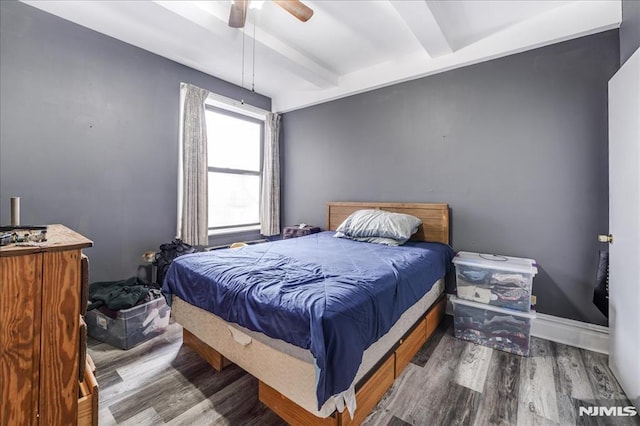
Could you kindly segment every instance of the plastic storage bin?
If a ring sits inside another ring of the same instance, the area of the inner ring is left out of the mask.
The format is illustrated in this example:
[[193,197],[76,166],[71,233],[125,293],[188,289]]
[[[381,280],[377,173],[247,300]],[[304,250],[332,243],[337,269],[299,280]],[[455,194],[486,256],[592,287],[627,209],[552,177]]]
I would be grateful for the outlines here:
[[531,294],[533,278],[538,272],[535,260],[531,259],[519,258],[496,255],[465,252],[459,252],[453,260],[456,268],[457,296],[464,299],[506,308],[528,312],[531,308]]
[[89,335],[101,341],[123,349],[129,349],[164,332],[169,324],[170,314],[170,309],[163,296],[151,301],[131,308],[118,311],[117,319],[112,318],[95,309],[87,312],[85,318]]
[[454,311],[454,323],[455,337],[485,346],[504,351],[524,356],[529,356],[531,323],[536,317],[535,311],[527,312],[516,311],[461,299],[451,295],[451,300]]

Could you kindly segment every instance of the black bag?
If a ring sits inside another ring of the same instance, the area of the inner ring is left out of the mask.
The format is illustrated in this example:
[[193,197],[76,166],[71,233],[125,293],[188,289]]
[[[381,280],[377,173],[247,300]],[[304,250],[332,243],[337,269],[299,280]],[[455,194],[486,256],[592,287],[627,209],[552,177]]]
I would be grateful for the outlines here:
[[608,319],[609,286],[608,277],[609,279],[609,252],[602,250],[599,253],[599,259],[593,298],[593,302],[603,315],[605,315]]
[[171,263],[176,258],[185,254],[195,253],[197,251],[195,248],[179,239],[174,239],[172,242],[160,245],[160,251],[156,255],[153,263],[157,268],[157,283],[161,286]]

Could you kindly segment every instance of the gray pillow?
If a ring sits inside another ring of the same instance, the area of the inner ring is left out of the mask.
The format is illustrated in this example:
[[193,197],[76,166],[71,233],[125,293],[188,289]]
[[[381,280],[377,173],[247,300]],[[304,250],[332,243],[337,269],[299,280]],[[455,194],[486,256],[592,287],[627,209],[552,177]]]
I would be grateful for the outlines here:
[[[406,214],[389,212],[382,210],[358,210],[353,213],[337,228],[335,237],[340,237],[358,240],[385,244],[390,245],[399,245],[405,243],[418,229],[422,222],[419,218]],[[389,239],[397,242],[397,244],[390,244]],[[387,239],[378,241],[374,239]]]

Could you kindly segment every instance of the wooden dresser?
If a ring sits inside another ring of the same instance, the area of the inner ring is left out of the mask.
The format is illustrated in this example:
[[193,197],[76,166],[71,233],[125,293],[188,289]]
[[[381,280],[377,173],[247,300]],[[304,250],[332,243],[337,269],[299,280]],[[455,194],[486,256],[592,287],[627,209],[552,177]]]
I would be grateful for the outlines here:
[[[47,242],[38,247],[26,247],[6,246],[0,249],[0,425],[75,425],[81,415],[80,424],[86,424],[86,418],[95,419],[98,412],[86,414],[87,406],[97,407],[97,387],[91,370],[87,368],[80,384],[79,375],[84,369],[79,366],[81,354],[87,348],[80,348],[81,299],[81,249],[93,246],[92,242],[81,235],[61,225],[49,225],[47,232]],[[86,394],[95,391],[94,397]]]

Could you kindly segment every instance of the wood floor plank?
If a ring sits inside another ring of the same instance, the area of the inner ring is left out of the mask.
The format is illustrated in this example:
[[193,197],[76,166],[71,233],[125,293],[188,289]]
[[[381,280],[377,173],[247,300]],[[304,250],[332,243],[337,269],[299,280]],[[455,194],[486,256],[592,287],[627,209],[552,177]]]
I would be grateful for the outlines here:
[[577,424],[578,409],[574,402],[575,400],[568,394],[556,392],[556,398],[558,402],[558,411],[559,423],[562,425],[573,425]]
[[[248,375],[239,366],[232,365],[219,372],[215,371],[208,364],[203,366],[198,358],[198,368],[182,369],[175,367],[185,380],[185,385],[180,389],[179,398],[168,398],[156,400],[153,405],[158,413],[167,421],[174,418],[183,412],[189,407],[223,390],[231,384]],[[184,347],[184,351],[192,351],[188,348]],[[242,395],[238,395],[239,400]]]
[[474,423],[477,426],[493,425],[504,426],[508,426],[516,424],[517,420],[521,357],[496,350],[492,357],[488,370],[489,372]]
[[237,419],[245,426],[286,426],[286,422],[285,422],[265,405],[259,401],[257,401],[252,410],[246,413],[247,418],[241,419]]
[[236,398],[238,397],[238,393],[227,396],[231,410],[224,416],[229,425],[262,426],[270,425],[279,426],[283,426],[287,424],[276,414],[265,405],[258,400],[258,380],[248,375],[251,380],[250,385],[243,387],[241,397],[244,401],[242,406],[238,407]]
[[[364,424],[371,425],[385,425],[395,417],[399,419],[411,408],[420,403],[425,387],[425,379],[431,370],[436,369],[437,375],[431,378],[431,387],[443,374],[447,375],[443,380],[448,381],[452,372],[447,373],[436,367],[441,361],[447,358],[451,359],[453,351],[457,353],[463,350],[464,344],[459,344],[453,337],[451,328],[453,323],[451,317],[445,316],[430,338],[418,352],[396,380],[392,386],[365,421]],[[440,357],[432,362],[427,369],[428,363],[436,350]],[[442,343],[443,337],[445,341]]]
[[451,381],[460,355],[467,343],[455,339],[451,334],[443,334],[435,351],[422,368],[410,362],[405,369],[365,422],[365,424],[386,424],[394,416],[411,423],[415,423],[416,419],[425,418],[425,416],[434,417],[438,407],[438,398],[442,396],[442,392],[429,392],[428,389],[446,388]]
[[626,406],[631,405],[628,399],[608,366],[608,358],[606,355],[593,352],[582,349],[579,349],[587,374],[587,378],[592,388],[594,397],[596,402],[601,405],[613,405]]
[[517,420],[518,424],[537,424],[541,422],[551,424],[559,424],[559,419],[553,363],[549,342],[538,339],[532,339],[531,346],[531,356],[523,359],[521,363],[518,399],[518,409]]
[[[454,338],[450,318],[436,332],[435,338],[425,344],[363,424],[384,426],[473,424],[478,426],[495,425],[640,425],[638,418],[579,416],[579,407],[593,405],[630,405],[608,367],[607,356],[534,338],[531,344],[531,357],[527,358],[478,346]],[[89,338],[89,352],[96,364],[100,394],[99,425],[134,424],[284,426],[284,422],[258,400],[256,380],[234,365],[217,374],[203,359],[181,344],[182,332],[179,324],[171,324],[165,334],[125,352]]]
[[420,390],[420,382],[422,378],[423,369],[416,365],[409,363],[375,408],[365,420],[362,424],[370,426],[383,426],[388,424],[396,415],[400,415],[408,409],[412,403],[406,395],[417,394]]
[[96,380],[99,380],[100,385],[105,388],[111,387],[123,382],[122,377],[114,370],[107,373],[100,374],[99,376],[96,376]]
[[467,345],[462,354],[452,382],[478,392],[483,392],[490,362],[494,351],[490,348],[478,345]]
[[518,426],[566,426],[559,423],[551,420],[539,415],[532,411],[522,413],[522,415],[518,414],[519,415],[518,420],[516,424]]
[[113,426],[118,424],[114,418],[113,417],[108,407],[103,405],[101,407],[99,404],[99,414],[98,412],[99,424],[101,426]]
[[[184,363],[191,364],[198,361],[198,356],[188,351],[186,356],[178,357],[180,350],[180,346],[164,347],[161,351],[154,356],[163,358],[165,364],[152,366],[148,368],[144,363],[145,357],[137,357],[131,360],[128,364],[123,364],[129,369],[133,369],[139,373],[132,375],[128,375],[128,380],[124,380],[120,383],[101,389],[99,395],[101,404],[110,406],[115,404],[149,386],[153,386],[159,380],[169,374],[177,374],[171,363]],[[101,379],[99,375],[97,378],[99,385]]]
[[121,366],[128,365],[139,359],[150,359],[156,356],[161,356],[162,353],[181,346],[181,339],[182,327],[175,323],[171,323],[166,332],[159,336],[128,350],[123,350],[119,349],[90,337],[88,339],[88,345],[90,353],[95,362],[100,363],[102,371],[98,370],[97,375],[106,374]]
[[245,375],[240,379],[241,383],[236,388],[235,392],[230,392],[223,390],[212,399],[213,405],[218,413],[223,415],[215,424],[233,425],[238,424],[242,424],[242,419],[253,418],[249,413],[253,413],[258,401],[257,397],[258,393],[258,381],[249,375]]
[[414,424],[421,424],[426,420],[432,422],[439,417],[440,413],[443,409],[443,402],[449,395],[443,391],[455,385],[452,381],[459,363],[460,357],[468,343],[457,339],[448,334],[443,336],[436,350],[430,358],[424,368],[420,370],[416,380],[411,387],[399,388],[400,392],[405,394],[401,410],[393,406],[393,413],[404,420]]
[[445,334],[453,335],[453,320],[451,316],[445,315],[426,343],[416,354],[410,362],[421,367],[424,367]]
[[[110,405],[128,394],[133,392],[144,383],[153,381],[162,372],[175,356],[181,345],[181,328],[178,324],[172,323],[164,334],[129,350],[122,350],[96,340],[92,338],[88,338],[88,351],[94,361],[100,368],[96,368],[96,378],[100,386],[100,406]],[[134,371],[133,380],[123,381],[118,371],[120,369],[130,369]],[[162,358],[163,362],[155,368],[150,368],[146,363],[158,358]]]
[[[233,397],[237,394],[242,396],[246,394],[242,391],[248,387],[251,387],[255,380],[248,375],[245,376],[234,382],[226,388],[197,404],[188,410],[171,420],[168,424],[173,425],[192,424],[195,422],[204,420],[209,424],[229,424],[224,416],[229,413],[236,407],[243,408],[246,404],[239,398]],[[255,389],[257,393],[257,385]]]
[[160,415],[152,408],[148,408],[122,422],[121,425],[126,426],[149,426],[164,425],[165,423]]
[[209,400],[205,399],[196,405],[190,408],[179,416],[166,423],[166,424],[174,426],[175,425],[202,424],[213,424],[221,417],[219,413],[217,413]]
[[592,388],[588,380],[585,380],[586,374],[586,370],[579,349],[574,347],[554,342],[549,342],[552,353],[556,390],[558,394],[568,395],[572,398],[587,401],[595,399]]
[[568,394],[557,393],[557,396],[559,404],[559,410],[560,424],[565,425],[597,426],[602,424],[602,421],[596,417],[580,416],[578,411],[580,406],[588,406],[593,405],[582,401],[574,399]]
[[155,349],[146,356],[142,357],[138,357],[128,363],[122,367],[117,368],[116,371],[121,378],[125,381],[135,379],[139,380],[141,372],[145,372],[149,374],[154,374],[165,369],[167,364],[171,363],[175,359],[181,348],[181,346],[174,345],[162,347],[161,349]]
[[411,424],[402,420],[397,417],[393,416],[387,425],[388,426],[412,426]]
[[444,396],[440,401],[440,407],[434,420],[433,424],[439,425],[456,426],[463,426],[473,425],[481,397],[480,393],[468,388],[452,382],[446,389],[443,389]]
[[[281,419],[257,400],[257,380],[246,373],[245,375],[218,392],[187,410],[167,423],[168,425],[201,424],[216,425],[261,424],[279,426],[286,425]],[[254,423],[258,421],[262,423]]]
[[[226,369],[221,372],[217,373],[206,364],[201,363],[200,357],[188,348],[183,347],[167,369],[158,375],[154,381],[149,381],[140,386],[138,392],[128,395],[114,404],[110,405],[110,409],[115,419],[120,422],[131,415],[153,406],[159,414],[167,421],[188,407],[197,403],[232,383],[246,374],[238,367]],[[165,392],[168,388],[172,389],[171,393]]]

